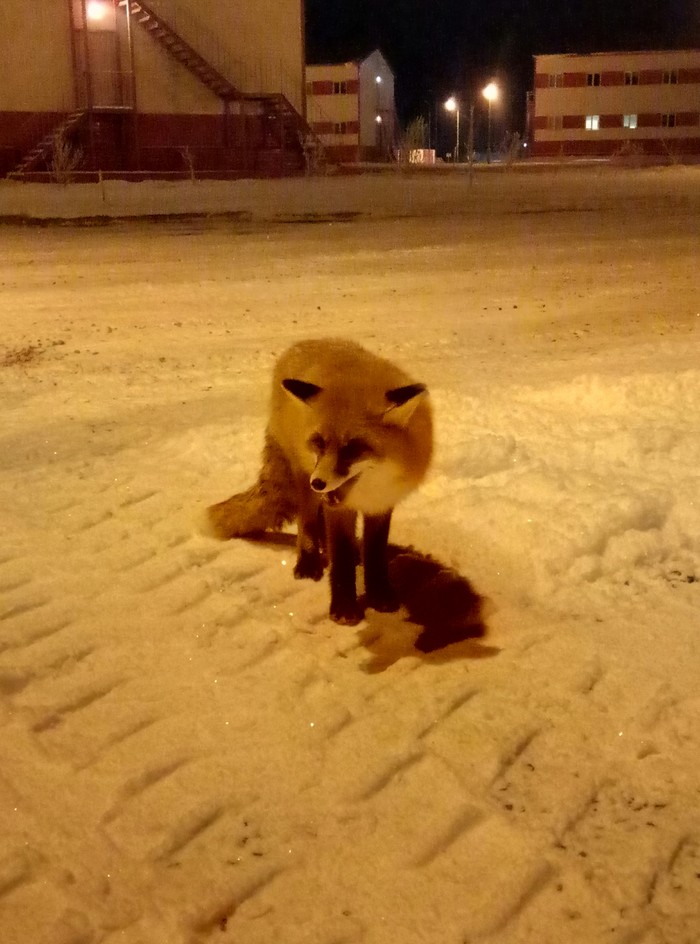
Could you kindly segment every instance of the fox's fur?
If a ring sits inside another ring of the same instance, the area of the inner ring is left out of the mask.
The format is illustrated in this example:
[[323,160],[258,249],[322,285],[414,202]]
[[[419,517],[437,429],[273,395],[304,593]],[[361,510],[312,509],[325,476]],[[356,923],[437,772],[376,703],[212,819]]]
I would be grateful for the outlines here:
[[386,359],[375,356],[353,342],[337,339],[300,341],[280,356],[273,374],[270,412],[260,473],[253,487],[207,509],[213,533],[223,539],[280,529],[295,518],[297,523],[297,559],[294,576],[321,579],[327,558],[330,564],[331,618],[352,625],[362,619],[363,611],[357,600],[355,569],[359,556],[355,532],[358,513],[364,518],[363,553],[366,604],[385,611],[398,608],[389,583],[386,549],[393,507],[423,481],[432,455],[432,417],[426,389]]

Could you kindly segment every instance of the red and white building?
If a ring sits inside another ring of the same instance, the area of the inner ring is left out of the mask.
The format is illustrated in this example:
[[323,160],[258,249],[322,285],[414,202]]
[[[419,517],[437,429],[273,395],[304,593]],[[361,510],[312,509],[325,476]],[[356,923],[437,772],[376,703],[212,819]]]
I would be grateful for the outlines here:
[[0,85],[0,176],[22,177],[51,170],[56,135],[82,158],[80,169],[94,172],[181,173],[266,176],[304,171],[304,135],[309,133],[304,120],[304,41],[303,0],[279,0],[265,5],[256,0],[0,0],[0,58],[3,76]]
[[588,55],[540,55],[535,57],[534,101],[530,122],[534,156],[548,157],[583,156],[607,156],[618,154],[670,155],[679,158],[685,155],[700,155],[700,50],[669,50],[662,51],[597,53]]
[[321,139],[327,159],[334,162],[354,162],[364,160],[387,160],[396,144],[397,124],[394,94],[394,75],[383,55],[378,49],[363,59],[345,62],[306,65],[306,116],[311,129]]

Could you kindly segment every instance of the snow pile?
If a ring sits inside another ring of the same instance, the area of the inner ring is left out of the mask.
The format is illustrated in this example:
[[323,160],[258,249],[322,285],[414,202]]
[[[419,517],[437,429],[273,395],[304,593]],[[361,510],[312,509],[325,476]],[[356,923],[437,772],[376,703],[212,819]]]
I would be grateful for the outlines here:
[[449,489],[455,496],[454,514],[469,545],[487,546],[503,560],[498,569],[508,572],[512,582],[515,570],[526,583],[519,590],[537,600],[581,590],[580,584],[604,580],[610,585],[661,579],[677,582],[695,579],[700,572],[700,516],[696,472],[700,455],[700,438],[697,420],[700,409],[700,371],[685,371],[678,375],[638,375],[617,380],[584,375],[567,384],[543,389],[519,388],[489,399],[486,412],[482,401],[465,404],[459,415],[467,417],[468,439],[446,445],[438,472],[428,491],[437,496]]

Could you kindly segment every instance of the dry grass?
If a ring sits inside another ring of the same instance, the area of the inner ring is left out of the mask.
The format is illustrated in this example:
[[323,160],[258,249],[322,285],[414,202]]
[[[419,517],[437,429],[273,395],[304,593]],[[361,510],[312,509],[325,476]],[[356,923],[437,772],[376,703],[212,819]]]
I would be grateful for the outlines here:
[[44,348],[38,345],[32,344],[11,349],[6,352],[0,360],[0,367],[25,366],[37,360],[44,351]]

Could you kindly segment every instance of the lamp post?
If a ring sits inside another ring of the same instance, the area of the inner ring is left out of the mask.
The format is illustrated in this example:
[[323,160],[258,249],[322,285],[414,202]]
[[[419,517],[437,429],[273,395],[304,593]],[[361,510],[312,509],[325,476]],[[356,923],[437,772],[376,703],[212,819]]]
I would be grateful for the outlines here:
[[499,89],[495,82],[491,82],[481,91],[488,104],[488,116],[487,139],[487,163],[491,164],[491,140],[492,118],[492,105],[499,95]]
[[445,109],[450,112],[454,112],[456,116],[456,142],[454,152],[454,162],[457,163],[459,156],[459,140],[460,118],[459,104],[453,95],[444,104]]

